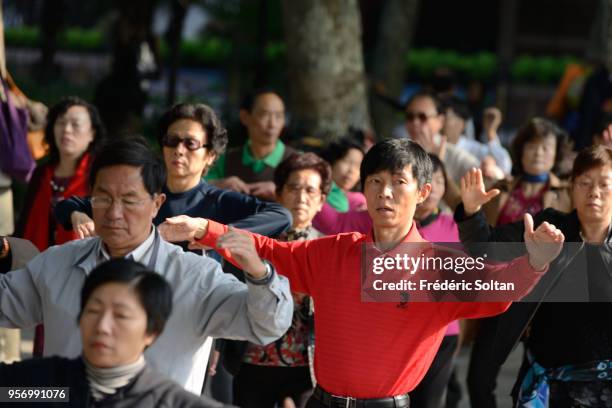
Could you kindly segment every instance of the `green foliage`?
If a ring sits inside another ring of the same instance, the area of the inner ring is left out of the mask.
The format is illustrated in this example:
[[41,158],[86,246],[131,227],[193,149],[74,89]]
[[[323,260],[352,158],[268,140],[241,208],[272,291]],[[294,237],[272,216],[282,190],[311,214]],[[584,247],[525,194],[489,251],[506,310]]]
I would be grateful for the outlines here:
[[65,30],[59,35],[58,42],[58,48],[82,52],[97,52],[103,50],[104,46],[104,39],[102,33],[98,30],[90,30],[79,28],[70,28]]
[[557,58],[547,57],[534,57],[530,55],[523,55],[516,59],[511,68],[511,75],[512,79],[518,82],[539,83],[549,83],[557,81],[561,78],[566,67],[569,63],[578,61],[575,57],[565,56]]
[[[218,37],[209,37],[202,40],[184,40],[180,46],[180,59],[182,65],[193,66],[211,66],[223,64],[230,56],[232,48],[231,42],[225,39]],[[169,53],[169,46],[165,41],[161,41],[160,46],[160,53],[163,60],[167,60]]]
[[[455,51],[430,48],[411,49],[406,56],[406,68],[410,76],[415,76],[420,79],[426,79],[431,77],[437,67],[448,67],[463,78],[487,81],[494,80],[499,67],[497,55],[489,52],[481,52],[469,54],[462,54]],[[215,67],[226,66],[230,60],[246,66],[256,58],[254,45],[250,43],[244,43],[234,34],[228,36],[222,33],[216,33],[197,40],[184,40],[180,47],[180,60],[182,66],[200,66]],[[522,55],[514,60],[510,68],[510,74],[513,81],[532,83],[553,83],[560,79],[567,64],[577,59],[569,56],[558,57]],[[94,29],[68,28],[62,32],[58,39],[58,48],[78,52],[102,52],[105,48],[105,39],[101,31]],[[5,38],[7,46],[36,48],[40,46],[41,36],[37,27],[6,28]],[[286,45],[281,39],[272,39],[265,48],[265,56],[270,65],[278,68],[283,67],[286,62]],[[230,22],[232,16],[239,20],[247,20],[246,11],[239,7],[233,7],[234,2],[230,1],[226,4],[214,1],[214,5],[207,4],[217,13]],[[160,52],[163,60],[167,60],[169,53],[169,45],[162,39],[160,43]],[[242,28],[243,34],[254,31],[254,26],[246,25]]]
[[[410,75],[423,79],[430,78],[437,67],[447,67],[462,77],[469,79],[484,80],[482,81],[494,80],[498,67],[498,59],[495,54],[488,52],[482,52],[471,54],[460,54],[454,51],[427,48],[410,50],[406,57],[406,66]],[[541,56],[537,57],[525,55],[517,58],[512,62],[510,70],[512,80],[519,82],[538,83],[554,83],[560,79],[565,69],[566,65],[576,59],[568,56],[560,57]]]
[[4,34],[5,38],[5,42],[7,46],[24,47],[38,47],[40,43],[40,34],[39,29],[35,27],[30,27],[24,26],[17,28],[5,28]]

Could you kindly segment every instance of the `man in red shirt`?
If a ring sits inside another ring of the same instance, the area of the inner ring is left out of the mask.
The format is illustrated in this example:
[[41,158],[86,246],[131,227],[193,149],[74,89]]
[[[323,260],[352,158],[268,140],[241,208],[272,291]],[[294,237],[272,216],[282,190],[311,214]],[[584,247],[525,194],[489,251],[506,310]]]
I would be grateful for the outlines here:
[[[408,394],[422,379],[433,359],[449,322],[462,318],[475,318],[499,314],[507,309],[511,302],[412,302],[407,304],[362,302],[361,267],[363,244],[370,243],[381,251],[391,251],[401,243],[424,242],[412,220],[416,206],[425,200],[431,190],[432,165],[425,151],[415,143],[405,139],[379,142],[366,155],[361,166],[362,189],[366,197],[368,211],[373,221],[373,230],[369,234],[353,233],[334,235],[311,241],[279,242],[269,238],[242,232],[211,221],[180,216],[169,219],[159,229],[167,240],[191,240],[192,244],[217,248],[224,257],[244,268],[265,269],[260,257],[273,263],[279,273],[288,277],[293,291],[312,295],[316,311],[315,326],[316,339],[315,370],[318,385],[307,407],[358,406],[409,407]],[[563,234],[552,225],[544,224],[534,231],[531,216],[525,216],[525,243],[529,254],[497,268],[496,273],[505,272],[516,281],[523,281],[520,296],[526,295],[547,269],[548,265],[559,253],[564,239]]]

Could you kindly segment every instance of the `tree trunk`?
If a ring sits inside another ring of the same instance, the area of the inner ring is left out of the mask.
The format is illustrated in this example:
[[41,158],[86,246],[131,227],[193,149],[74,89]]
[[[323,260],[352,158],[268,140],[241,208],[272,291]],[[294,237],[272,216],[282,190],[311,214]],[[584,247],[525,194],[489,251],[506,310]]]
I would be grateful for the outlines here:
[[375,129],[379,139],[387,138],[391,136],[394,128],[401,119],[398,114],[398,106],[395,106],[379,96],[384,96],[396,101],[402,90],[406,64],[406,56],[411,46],[415,30],[419,5],[419,0],[387,0],[380,19],[378,39],[372,66],[373,95],[371,101],[372,115]]
[[507,0],[499,3],[499,20],[500,22],[498,34],[499,77],[497,87],[497,106],[503,112],[508,112],[508,96],[510,92],[511,83],[510,78],[510,71],[515,51],[515,42],[518,19],[519,5],[517,0]]
[[176,0],[172,2],[171,11],[171,20],[167,32],[166,38],[170,47],[169,67],[168,76],[167,96],[166,101],[167,106],[171,106],[174,105],[176,98],[176,92],[177,74],[180,63],[180,48],[182,40],[182,35],[185,17],[191,0],[183,1]]
[[44,81],[48,81],[56,77],[60,74],[61,68],[55,61],[55,55],[58,47],[57,38],[63,28],[64,22],[64,11],[66,7],[65,0],[51,1],[45,0],[42,7],[41,26],[41,35],[42,39],[41,46],[41,57],[38,63],[37,70],[38,77]]
[[288,71],[291,96],[291,110],[301,135],[315,136],[327,141],[334,140],[346,134],[349,126],[367,130],[370,129],[370,122],[364,74],[364,66],[361,42],[361,20],[356,0],[303,0],[299,1],[283,0],[283,11],[288,60]]
[[153,53],[154,67],[159,67],[154,36],[151,29],[153,13],[157,0],[115,0],[114,4],[118,12],[118,17],[112,33],[112,63],[110,73],[97,84],[94,99],[94,103],[98,108],[110,135],[114,137],[141,132],[141,123],[143,111],[148,98],[146,83],[149,77],[157,74],[150,71],[151,67],[143,65],[143,51],[147,47]]
[[[612,0],[607,0],[598,6],[599,8],[601,16],[598,20],[600,29],[591,35],[592,41],[596,41],[604,46],[602,48],[604,54],[602,58],[609,72],[612,72]],[[594,36],[597,39],[593,39]]]
[[254,64],[254,83],[255,87],[261,87],[268,84],[268,74],[266,50],[268,42],[268,0],[259,0],[258,14],[257,35],[256,57]]

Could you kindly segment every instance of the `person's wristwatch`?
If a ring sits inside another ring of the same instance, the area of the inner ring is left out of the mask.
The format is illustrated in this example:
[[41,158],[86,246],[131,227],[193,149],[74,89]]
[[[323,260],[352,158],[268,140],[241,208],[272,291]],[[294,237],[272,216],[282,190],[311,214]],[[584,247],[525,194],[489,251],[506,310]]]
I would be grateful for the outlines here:
[[266,273],[263,277],[256,279],[252,277],[247,273],[245,271],[245,278],[251,283],[257,285],[266,285],[271,282],[273,277],[274,277],[275,271],[274,267],[266,260],[262,260],[266,268]]

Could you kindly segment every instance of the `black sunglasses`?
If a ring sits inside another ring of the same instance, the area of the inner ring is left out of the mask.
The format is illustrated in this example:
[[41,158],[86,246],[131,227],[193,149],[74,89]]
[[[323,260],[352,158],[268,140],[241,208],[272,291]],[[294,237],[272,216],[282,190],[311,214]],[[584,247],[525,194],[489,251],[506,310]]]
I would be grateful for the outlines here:
[[406,112],[405,117],[406,121],[410,122],[416,119],[417,119],[421,122],[426,122],[429,118],[437,116],[437,114],[429,115],[423,112]]
[[183,138],[176,136],[165,135],[162,139],[162,145],[166,147],[175,148],[181,143],[185,146],[185,148],[191,151],[197,150],[201,148],[211,148],[213,144],[202,144],[199,140],[192,138],[186,137],[188,138]]

